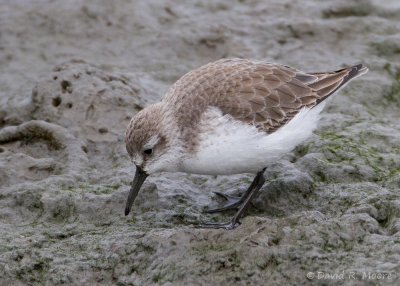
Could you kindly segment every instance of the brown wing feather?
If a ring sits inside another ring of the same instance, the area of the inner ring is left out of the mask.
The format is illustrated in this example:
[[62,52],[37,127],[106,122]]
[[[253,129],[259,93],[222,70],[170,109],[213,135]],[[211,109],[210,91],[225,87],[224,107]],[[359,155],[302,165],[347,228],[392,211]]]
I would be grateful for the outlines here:
[[[177,118],[182,128],[193,129],[203,113],[209,106],[216,106],[224,113],[234,118],[255,126],[261,130],[270,133],[278,129],[291,119],[304,107],[313,107],[328,97],[349,80],[367,71],[365,67],[359,65],[332,72],[320,73],[307,73],[282,65],[238,59],[224,59],[209,64],[192,71],[185,75],[172,86],[164,100],[175,110]],[[188,110],[193,110],[189,114]]]
[[[357,72],[362,66],[351,67],[333,72],[309,74],[284,66],[270,63],[254,63],[249,67],[250,71],[244,76],[240,73],[234,77],[237,83],[234,89],[231,89],[217,97],[214,103],[225,114],[229,114],[234,118],[256,126],[260,129],[269,133],[275,131],[281,127],[291,119],[304,107],[313,107],[335,92],[339,87],[358,74]],[[242,78],[246,78],[243,82]]]

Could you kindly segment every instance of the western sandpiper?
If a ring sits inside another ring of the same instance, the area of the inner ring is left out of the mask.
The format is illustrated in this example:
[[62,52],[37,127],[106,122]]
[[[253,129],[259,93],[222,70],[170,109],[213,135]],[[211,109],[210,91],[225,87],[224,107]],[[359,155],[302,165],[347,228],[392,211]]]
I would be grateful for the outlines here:
[[219,192],[215,192],[230,201],[222,207],[208,211],[213,213],[238,208],[237,212],[229,222],[217,224],[204,224],[205,227],[233,229],[240,224],[239,220],[247,209],[249,204],[265,181],[264,172],[268,164],[272,163],[310,136],[317,124],[319,114],[326,103],[326,99],[351,80],[367,72],[367,66],[357,65],[330,72],[307,73],[287,66],[263,61],[255,61],[243,59],[223,59],[205,65],[186,74],[171,87],[162,101],[147,107],[133,117],[126,130],[126,148],[137,169],[131,187],[125,210],[125,215],[129,214],[132,205],[146,177],[159,172],[182,172],[198,174],[221,175],[244,173],[254,173],[256,176],[244,195],[236,200]]

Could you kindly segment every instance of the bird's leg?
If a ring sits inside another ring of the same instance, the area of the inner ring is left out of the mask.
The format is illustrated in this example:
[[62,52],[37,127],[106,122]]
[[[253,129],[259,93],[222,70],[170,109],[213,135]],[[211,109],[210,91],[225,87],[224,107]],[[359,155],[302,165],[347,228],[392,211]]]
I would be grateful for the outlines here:
[[252,191],[256,183],[260,178],[258,177],[263,176],[264,169],[262,172],[257,173],[257,174],[250,185],[246,191],[241,197],[237,197],[229,195],[219,192],[213,192],[217,195],[224,198],[224,199],[229,201],[225,204],[220,208],[210,209],[205,212],[210,213],[215,213],[235,209],[238,207],[245,201],[247,197]]
[[241,218],[248,208],[252,199],[254,198],[260,189],[263,185],[265,181],[264,173],[265,169],[265,168],[260,172],[258,173],[255,179],[251,185],[252,187],[247,196],[244,200],[243,203],[237,212],[233,217],[230,222],[226,223],[208,223],[201,225],[201,227],[208,228],[212,228],[219,229],[221,228],[229,230],[235,229],[236,227],[240,225],[239,219]]

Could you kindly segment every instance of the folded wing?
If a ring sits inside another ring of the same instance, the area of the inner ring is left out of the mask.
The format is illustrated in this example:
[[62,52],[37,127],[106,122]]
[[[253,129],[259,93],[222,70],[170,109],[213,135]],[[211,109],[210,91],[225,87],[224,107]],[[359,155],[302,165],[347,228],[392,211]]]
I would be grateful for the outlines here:
[[331,72],[313,73],[306,73],[286,66],[275,64],[259,62],[252,62],[246,61],[246,68],[228,78],[225,84],[226,88],[221,90],[219,95],[214,97],[214,105],[221,109],[224,114],[229,114],[235,119],[251,124],[264,131],[269,133],[274,132],[295,116],[303,107],[307,107],[312,108],[334,93],[350,80],[366,72],[368,68],[358,65]]

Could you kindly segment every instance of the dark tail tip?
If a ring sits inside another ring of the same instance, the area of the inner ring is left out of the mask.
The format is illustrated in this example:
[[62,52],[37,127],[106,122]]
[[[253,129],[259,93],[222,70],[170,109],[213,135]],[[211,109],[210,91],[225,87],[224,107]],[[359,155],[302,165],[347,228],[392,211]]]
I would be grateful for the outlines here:
[[339,86],[337,86],[334,90],[330,91],[327,95],[317,100],[317,104],[318,104],[323,101],[331,95],[333,94],[351,80],[364,74],[368,72],[368,67],[367,67],[362,64],[358,64],[353,66],[341,69],[334,72],[335,73],[339,73],[345,71],[349,72],[348,73],[343,79]]
[[348,79],[350,79],[364,74],[367,73],[369,69],[366,66],[362,64],[358,64],[351,67],[351,71],[349,72]]
[[348,74],[343,80],[343,81],[339,87],[336,89],[338,89],[348,82],[349,81],[364,74],[368,72],[369,69],[365,66],[362,64],[358,64],[346,69],[350,69],[349,73]]

